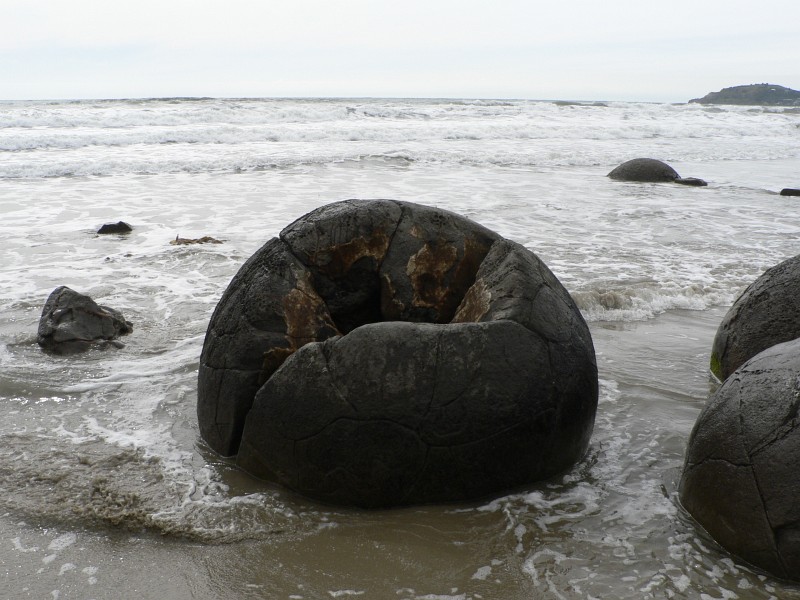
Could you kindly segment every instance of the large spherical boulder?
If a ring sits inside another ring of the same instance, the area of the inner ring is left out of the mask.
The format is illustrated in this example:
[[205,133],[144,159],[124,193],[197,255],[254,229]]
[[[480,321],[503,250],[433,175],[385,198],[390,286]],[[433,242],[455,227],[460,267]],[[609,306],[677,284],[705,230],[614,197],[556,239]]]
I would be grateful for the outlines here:
[[236,462],[247,471],[323,501],[366,507],[382,507],[478,498],[547,477],[571,467],[587,450],[596,411],[598,385],[594,351],[588,328],[567,291],[531,251],[453,213],[401,201],[342,201],[319,208],[288,226],[248,260],[226,290],[210,322],[201,358],[198,391],[198,416],[202,436],[213,449],[224,455],[238,454]]
[[800,337],[800,254],[768,269],[743,292],[726,314],[719,326],[713,342],[710,369],[721,382],[746,361],[760,352],[776,344]]
[[800,339],[774,346],[755,356],[731,375],[711,398],[702,412],[690,436],[680,490],[680,499],[686,509],[712,537],[730,552],[779,577],[800,580],[800,440]]
[[667,164],[659,160],[648,158],[636,158],[623,163],[608,173],[608,177],[615,180],[641,182],[672,182],[679,178],[677,171]]
[[123,346],[115,341],[119,336],[129,334],[133,329],[131,323],[125,320],[120,311],[104,306],[100,306],[90,297],[79,293],[66,286],[60,286],[51,293],[44,305],[38,328],[37,341],[45,350],[58,354],[73,354],[87,350],[94,345],[108,345]]
[[688,186],[707,186],[707,182],[701,179],[692,177],[682,178],[675,169],[662,161],[650,158],[636,158],[621,164],[608,173],[608,177],[615,180],[634,182],[672,182]]

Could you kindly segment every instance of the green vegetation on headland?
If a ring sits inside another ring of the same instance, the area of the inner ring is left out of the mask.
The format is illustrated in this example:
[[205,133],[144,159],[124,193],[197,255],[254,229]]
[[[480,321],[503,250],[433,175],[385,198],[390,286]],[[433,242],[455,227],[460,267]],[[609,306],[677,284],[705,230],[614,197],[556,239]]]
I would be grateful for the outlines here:
[[690,103],[711,104],[756,105],[791,106],[800,106],[800,91],[777,85],[763,83],[759,84],[744,85],[725,88],[718,92],[712,92],[701,98],[696,98],[689,101]]

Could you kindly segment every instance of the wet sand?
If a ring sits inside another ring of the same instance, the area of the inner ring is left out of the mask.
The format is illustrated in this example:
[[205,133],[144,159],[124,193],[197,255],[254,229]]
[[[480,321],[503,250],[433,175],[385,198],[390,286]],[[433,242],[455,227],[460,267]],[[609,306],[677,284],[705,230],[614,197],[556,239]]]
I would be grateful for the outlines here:
[[[670,311],[648,321],[592,324],[601,377],[601,401],[590,451],[585,460],[567,474],[499,499],[464,506],[439,506],[379,512],[351,511],[316,505],[280,490],[272,491],[293,517],[258,539],[231,543],[208,543],[171,536],[101,527],[60,527],[55,523],[27,518],[23,509],[0,517],[4,594],[17,598],[169,598],[173,599],[278,598],[312,599],[333,597],[457,599],[476,598],[597,598],[692,597],[704,592],[713,597],[762,598],[800,598],[800,590],[751,571],[733,560],[693,526],[676,504],[672,486],[681,464],[687,437],[707,396],[717,385],[706,369],[711,342],[724,307],[701,311]],[[260,484],[232,470],[226,475],[230,495],[252,493]],[[244,507],[239,519],[249,518]]]

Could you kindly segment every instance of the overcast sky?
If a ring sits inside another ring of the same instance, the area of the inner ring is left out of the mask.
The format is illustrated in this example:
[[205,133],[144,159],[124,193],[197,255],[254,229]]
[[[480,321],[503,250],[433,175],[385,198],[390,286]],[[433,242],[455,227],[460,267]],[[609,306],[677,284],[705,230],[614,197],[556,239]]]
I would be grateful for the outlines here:
[[0,99],[103,98],[185,96],[243,97],[248,96],[451,97],[603,100],[683,101],[733,85],[767,82],[800,89],[800,0],[676,0],[661,2],[639,0],[281,0],[0,0]]

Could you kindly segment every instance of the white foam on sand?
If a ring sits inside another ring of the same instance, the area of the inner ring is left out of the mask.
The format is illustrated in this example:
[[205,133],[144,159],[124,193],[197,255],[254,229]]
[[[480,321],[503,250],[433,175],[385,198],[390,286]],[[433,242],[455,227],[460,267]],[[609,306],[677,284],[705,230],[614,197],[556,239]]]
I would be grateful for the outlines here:
[[48,546],[48,550],[59,552],[69,547],[76,543],[77,539],[77,535],[74,533],[66,533],[54,539]]

